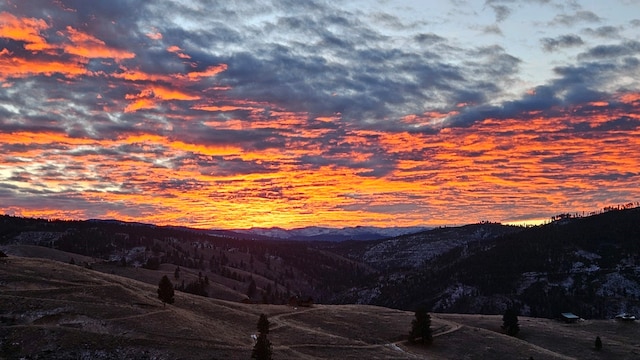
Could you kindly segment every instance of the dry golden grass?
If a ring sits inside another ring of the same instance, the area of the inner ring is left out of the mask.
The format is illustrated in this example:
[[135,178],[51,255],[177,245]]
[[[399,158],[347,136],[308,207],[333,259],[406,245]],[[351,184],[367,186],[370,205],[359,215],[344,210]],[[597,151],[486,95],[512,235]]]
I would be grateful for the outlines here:
[[[587,321],[572,325],[541,319],[520,318],[522,331],[517,339],[500,334],[501,316],[432,314],[432,327],[435,333],[434,344],[427,348],[405,342],[413,313],[372,306],[354,305],[319,305],[309,308],[296,308],[272,305],[251,305],[176,292],[175,304],[163,306],[156,294],[157,282],[163,274],[172,275],[169,267],[153,272],[142,272],[149,280],[158,279],[150,284],[121,276],[45,259],[27,258],[11,256],[0,263],[0,358],[37,358],[58,359],[77,358],[112,359],[249,359],[259,313],[267,314],[271,323],[270,338],[275,359],[530,359],[640,359],[639,324],[618,323],[614,321]],[[592,349],[596,335],[602,338],[605,347],[599,352]]]

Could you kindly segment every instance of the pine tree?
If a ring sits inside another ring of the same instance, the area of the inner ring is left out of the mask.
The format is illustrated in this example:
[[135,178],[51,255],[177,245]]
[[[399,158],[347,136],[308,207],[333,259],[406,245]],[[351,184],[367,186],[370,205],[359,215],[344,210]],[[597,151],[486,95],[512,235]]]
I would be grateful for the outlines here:
[[519,331],[518,317],[518,312],[514,308],[510,308],[505,311],[503,318],[503,323],[502,328],[508,335],[512,336],[516,336]]
[[260,334],[257,339],[256,343],[252,351],[251,358],[259,360],[272,360],[272,353],[271,344],[266,334]]
[[601,338],[598,335],[595,340],[595,349],[599,351],[600,350],[601,350],[603,345],[602,344]]
[[257,340],[252,351],[251,359],[264,360],[272,360],[272,353],[271,344],[267,337],[269,330],[270,325],[267,317],[265,314],[261,314],[257,324],[257,329],[259,333]]
[[265,314],[261,314],[259,320],[257,324],[257,329],[260,334],[268,334],[269,332],[269,328],[270,324],[268,319],[266,315]]
[[418,342],[428,345],[432,343],[431,319],[429,313],[424,309],[418,309],[415,313],[415,319],[412,320],[412,327],[409,338],[409,341],[413,343]]
[[166,306],[166,303],[172,304],[174,301],[174,286],[165,274],[160,281],[158,289],[157,288],[158,298],[162,301],[164,306]]

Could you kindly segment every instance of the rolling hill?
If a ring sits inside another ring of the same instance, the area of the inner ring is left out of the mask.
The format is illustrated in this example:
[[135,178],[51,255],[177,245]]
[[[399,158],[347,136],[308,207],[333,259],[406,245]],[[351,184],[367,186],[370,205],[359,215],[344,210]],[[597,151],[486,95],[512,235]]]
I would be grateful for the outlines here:
[[[640,357],[640,327],[634,323],[622,323],[611,320],[589,320],[574,324],[566,324],[546,319],[520,318],[522,329],[517,339],[501,334],[501,316],[445,314],[431,314],[434,343],[430,348],[410,344],[405,341],[413,313],[369,305],[315,305],[306,309],[284,305],[245,304],[177,292],[175,304],[163,306],[156,296],[156,286],[120,276],[48,259],[10,256],[0,261],[0,354],[7,359],[249,359],[259,314],[266,313],[271,321],[270,335],[275,359],[325,359],[329,358],[374,359],[519,359],[630,359]],[[593,350],[593,341],[597,335],[603,339],[604,346],[601,352]],[[159,274],[171,275],[170,271],[159,270]]]
[[223,300],[283,305],[295,297],[325,304],[369,304],[410,311],[420,306],[439,312],[502,314],[508,306],[518,308],[521,315],[551,318],[568,311],[590,319],[609,319],[622,312],[640,314],[640,208],[609,208],[604,212],[585,217],[563,216],[546,225],[528,228],[485,223],[440,228],[385,239],[349,241],[292,241],[268,239],[235,238],[233,233],[109,221],[53,221],[0,216],[0,249],[15,255],[38,256],[39,249],[57,250],[57,260],[86,265],[103,272],[136,279],[151,285],[156,285],[161,273],[168,273],[179,290]]

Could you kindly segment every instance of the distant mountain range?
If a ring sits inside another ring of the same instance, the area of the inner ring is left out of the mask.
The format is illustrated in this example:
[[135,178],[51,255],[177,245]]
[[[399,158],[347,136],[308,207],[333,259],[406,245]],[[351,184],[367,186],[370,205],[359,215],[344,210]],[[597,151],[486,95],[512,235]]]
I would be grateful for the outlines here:
[[[265,228],[263,227],[256,227],[248,229],[229,229],[223,230],[215,229],[211,230],[199,229],[195,229],[182,226],[167,226],[166,228],[188,231],[198,232],[220,237],[243,239],[266,240],[324,241],[336,242],[352,240],[365,241],[386,239],[431,230],[431,227],[418,226],[410,227],[385,227],[363,226],[336,228],[312,226],[292,229],[286,229],[278,227]],[[110,224],[117,224],[133,226],[141,226],[154,227],[154,225],[135,222],[126,222],[110,219],[91,219],[87,222]]]
[[306,241],[336,241],[357,240],[362,241],[377,240],[400,236],[429,230],[431,228],[425,227],[391,227],[387,228],[379,227],[362,226],[339,228],[318,227],[313,226],[287,230],[279,227],[265,228],[255,228],[239,230],[229,230],[236,233],[279,239]]

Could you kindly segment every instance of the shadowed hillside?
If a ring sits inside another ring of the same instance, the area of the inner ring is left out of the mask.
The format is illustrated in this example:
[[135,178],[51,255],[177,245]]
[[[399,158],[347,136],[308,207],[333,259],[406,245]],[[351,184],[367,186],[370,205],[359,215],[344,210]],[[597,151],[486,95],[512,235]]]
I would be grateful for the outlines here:
[[516,306],[522,314],[538,317],[555,318],[562,312],[574,312],[585,318],[609,319],[622,312],[640,313],[640,208],[611,210],[593,216],[573,218],[565,217],[546,225],[528,228],[505,227],[498,224],[480,224],[432,231],[370,243],[356,243],[330,244],[330,250],[380,270],[382,275],[375,282],[356,287],[343,294],[345,301],[372,304],[410,310],[422,305],[434,311],[493,314],[501,314],[508,307]]
[[[249,359],[253,341],[251,335],[256,333],[256,323],[260,313],[268,314],[271,325],[270,337],[275,359],[324,359],[328,358],[375,359],[412,359],[421,358],[442,359],[515,359],[532,357],[536,359],[630,359],[640,357],[640,346],[637,341],[640,332],[638,324],[609,321],[588,321],[570,325],[543,319],[520,318],[522,329],[518,339],[501,334],[499,316],[432,314],[434,344],[429,348],[407,344],[406,339],[413,313],[372,306],[356,305],[317,305],[307,308],[299,308],[282,305],[250,305],[207,298],[177,292],[174,305],[165,306],[157,299],[155,286],[122,277],[50,260],[9,256],[0,262],[0,353],[6,359],[67,359],[71,358],[116,359]],[[594,336],[601,336],[605,345],[600,353],[592,349]]]
[[438,229],[376,241],[314,242],[238,239],[227,233],[109,221],[51,221],[0,216],[0,248],[10,254],[49,258],[79,264],[107,273],[133,278],[155,286],[162,274],[167,274],[179,291],[230,301],[285,305],[293,298],[327,304],[370,304],[411,311],[422,305],[432,311],[483,314],[502,314],[508,306],[518,308],[522,316],[555,318],[562,312],[573,312],[587,319],[609,319],[622,312],[640,314],[640,209],[622,207],[585,217],[560,216],[556,221],[542,226],[527,228],[485,223]]

